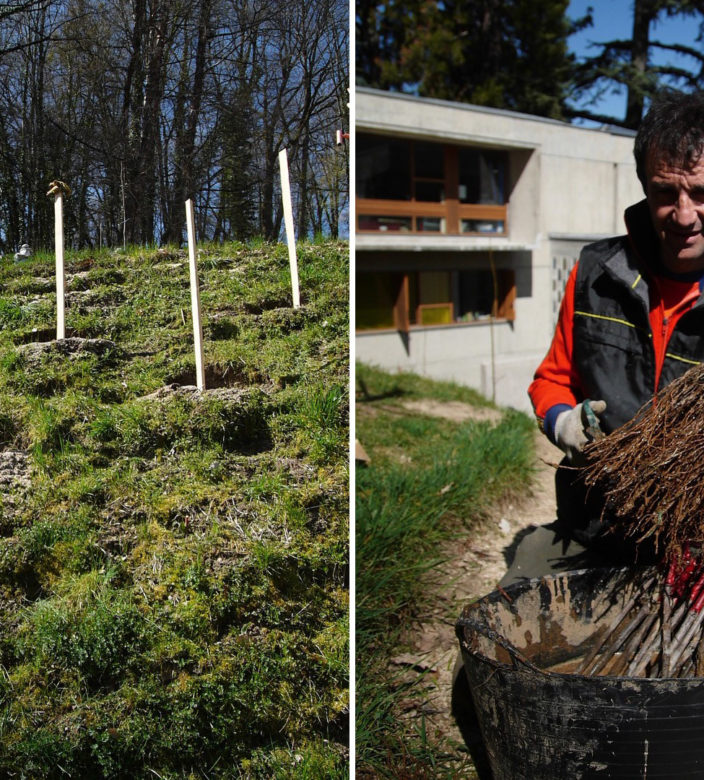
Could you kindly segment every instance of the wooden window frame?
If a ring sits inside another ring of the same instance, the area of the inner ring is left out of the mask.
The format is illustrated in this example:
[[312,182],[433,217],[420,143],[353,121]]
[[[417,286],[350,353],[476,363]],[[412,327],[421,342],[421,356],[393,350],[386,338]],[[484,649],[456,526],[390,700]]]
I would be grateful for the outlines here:
[[393,309],[395,327],[398,332],[408,333],[410,330],[409,301],[409,274],[404,272],[403,277]]
[[516,317],[515,312],[515,303],[517,292],[515,277],[515,271],[512,269],[499,269],[495,271],[496,277],[496,293],[492,307],[492,316],[496,319],[514,321]]
[[[412,228],[408,231],[387,231],[396,236],[399,233],[426,235],[440,235],[487,236],[487,232],[477,231],[460,232],[462,220],[471,220],[481,222],[503,222],[503,230],[492,232],[492,236],[504,237],[508,235],[508,204],[464,204],[459,202],[459,182],[458,155],[459,147],[443,144],[445,176],[444,181],[445,200],[441,202],[417,201],[414,196],[416,182],[437,181],[441,180],[415,176],[414,147],[415,141],[411,141],[409,148],[409,168],[410,200],[373,199],[357,197],[356,202],[356,232],[366,234],[378,234],[386,231],[370,229],[359,229],[360,217],[401,217],[410,219]],[[439,218],[445,222],[445,232],[417,230],[417,220],[422,217]]]

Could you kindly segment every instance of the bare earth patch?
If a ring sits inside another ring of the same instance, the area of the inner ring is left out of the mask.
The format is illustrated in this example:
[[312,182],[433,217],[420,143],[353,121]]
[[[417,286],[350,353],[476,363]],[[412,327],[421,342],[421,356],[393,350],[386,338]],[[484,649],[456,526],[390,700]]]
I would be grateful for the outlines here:
[[480,407],[457,401],[445,402],[429,399],[408,400],[401,405],[405,411],[437,417],[456,422],[463,422],[467,420],[488,421],[498,423],[502,417],[501,411],[490,407]]
[[[416,690],[422,688],[429,696],[410,696],[405,707],[405,715],[412,719],[424,714],[428,733],[447,744],[452,742],[460,776],[475,777],[474,769],[451,714],[451,696],[452,672],[459,648],[454,629],[455,622],[465,604],[491,592],[508,568],[505,554],[520,533],[531,527],[551,522],[555,516],[554,473],[562,453],[536,430],[536,474],[532,492],[519,501],[496,507],[488,519],[467,538],[453,542],[445,548],[446,563],[434,571],[433,582],[432,610],[409,630],[410,651],[391,659],[391,664],[404,680],[416,679]],[[446,411],[448,415],[458,413],[457,404],[451,403]]]
[[11,520],[15,515],[24,495],[31,484],[30,460],[25,452],[16,450],[5,450],[0,453],[0,514],[3,522]]
[[18,346],[17,351],[24,357],[29,365],[39,364],[45,355],[56,354],[73,359],[79,358],[91,354],[102,356],[109,350],[117,351],[116,344],[111,340],[99,338],[89,338],[70,337],[58,340],[54,338],[48,341],[38,341]]

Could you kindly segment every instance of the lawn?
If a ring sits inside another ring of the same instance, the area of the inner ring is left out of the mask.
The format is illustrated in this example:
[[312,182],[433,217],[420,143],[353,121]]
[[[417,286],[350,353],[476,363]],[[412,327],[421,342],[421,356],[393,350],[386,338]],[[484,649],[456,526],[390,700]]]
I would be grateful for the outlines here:
[[23,262],[0,260],[0,620],[0,775],[4,777],[145,778],[344,778],[348,772],[348,246],[340,241],[298,245],[302,307],[292,309],[287,247],[261,243],[202,246],[198,252],[207,389],[196,391],[187,253],[177,248],[67,253],[66,340],[55,341],[54,258],[40,255]]
[[[408,374],[391,375],[361,364],[356,370],[356,434],[370,457],[370,463],[356,470],[356,763],[359,777],[455,777],[458,771],[456,747],[433,738],[421,718],[403,717],[403,701],[422,697],[420,690],[409,692],[408,683],[392,671],[389,659],[405,650],[410,627],[418,623],[432,606],[433,588],[443,587],[434,574],[449,541],[476,528],[494,501],[526,491],[531,479],[535,423],[527,415],[507,409],[498,410],[472,389],[449,383],[436,382]],[[494,409],[495,423],[482,414],[461,423],[409,410],[408,404],[425,399],[435,402],[459,402],[479,410]]]

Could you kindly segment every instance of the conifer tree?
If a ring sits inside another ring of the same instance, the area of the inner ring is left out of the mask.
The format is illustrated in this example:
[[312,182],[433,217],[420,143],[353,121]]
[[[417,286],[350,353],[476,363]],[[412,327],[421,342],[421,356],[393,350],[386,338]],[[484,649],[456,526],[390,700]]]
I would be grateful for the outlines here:
[[[655,37],[658,20],[677,15],[691,16],[693,25],[701,26],[704,21],[704,7],[699,0],[634,0],[631,37],[594,43],[599,52],[576,67],[574,78],[574,95],[579,107],[567,109],[570,117],[594,120],[636,129],[651,97],[664,86],[686,90],[700,88],[704,67],[704,56],[698,48],[681,44],[664,44]],[[605,93],[626,90],[626,112],[623,118],[600,114],[592,108]],[[671,51],[687,57],[692,64],[691,70],[681,66],[653,64],[653,51]]]
[[357,7],[357,67],[358,83],[389,89],[414,91],[419,95],[511,109],[556,118],[564,117],[566,89],[574,62],[573,56],[568,52],[567,39],[574,27],[566,15],[568,0],[413,0],[409,2],[392,1],[382,4],[360,0]]

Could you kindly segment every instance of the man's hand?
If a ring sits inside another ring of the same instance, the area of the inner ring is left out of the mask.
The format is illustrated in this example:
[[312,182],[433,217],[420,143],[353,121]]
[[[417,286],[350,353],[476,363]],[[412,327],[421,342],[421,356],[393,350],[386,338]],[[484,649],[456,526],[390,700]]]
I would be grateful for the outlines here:
[[[582,402],[572,409],[559,414],[555,422],[554,432],[556,444],[564,451],[570,462],[578,464],[583,461],[582,452],[584,447],[591,439],[587,434],[587,430],[590,424]],[[603,413],[606,408],[606,402],[602,400],[589,401],[590,408],[597,416]]]

